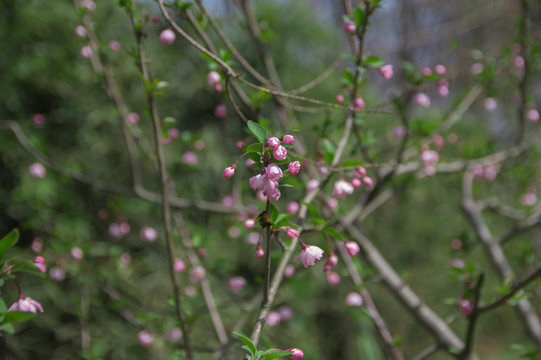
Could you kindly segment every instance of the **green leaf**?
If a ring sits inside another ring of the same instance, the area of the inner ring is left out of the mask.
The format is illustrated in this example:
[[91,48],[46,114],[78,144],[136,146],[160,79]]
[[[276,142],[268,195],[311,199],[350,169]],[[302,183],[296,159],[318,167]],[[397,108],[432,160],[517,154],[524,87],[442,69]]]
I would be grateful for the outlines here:
[[267,360],[280,358],[288,356],[292,354],[292,352],[291,351],[268,349],[264,354],[264,359]]
[[355,81],[355,77],[354,76],[349,70],[345,69],[343,71],[343,78],[347,84],[353,85]]
[[261,143],[253,143],[255,144],[251,144],[245,147],[243,150],[244,151],[248,153],[261,153],[263,150],[263,144]]
[[289,226],[296,226],[290,222],[287,218],[283,218],[275,223],[274,222],[272,227],[275,229],[278,229],[282,227]]
[[38,314],[36,313],[29,312],[15,311],[10,311],[5,314],[3,321],[5,323],[9,323],[20,322],[29,320],[33,318]]
[[329,227],[325,227],[323,230],[323,232],[324,232],[336,239],[342,240],[342,234],[338,232],[338,231],[333,228]]
[[315,217],[319,217],[319,212],[317,208],[311,204],[305,202],[304,204],[306,205],[309,212]]
[[373,67],[380,67],[384,65],[384,60],[376,56],[369,56],[365,58],[364,63],[366,66]]
[[347,160],[342,163],[342,167],[349,167],[358,166],[362,166],[366,163],[362,161],[352,160]]
[[257,350],[250,338],[241,332],[237,331],[236,331],[232,333],[234,335],[240,339],[249,349],[252,353],[253,354],[255,354]]
[[257,359],[261,359],[262,355],[263,357],[264,351],[260,350],[259,350],[255,353],[255,358]]
[[250,357],[252,359],[254,358],[254,354],[247,345],[243,345],[242,347],[241,345],[241,349],[243,349]]
[[12,324],[6,323],[7,324],[3,324],[0,329],[10,334],[13,334],[14,332],[14,328]]
[[19,238],[19,231],[16,229],[14,229],[0,240],[0,260],[4,257],[8,250],[16,244]]
[[359,7],[356,7],[354,11],[354,20],[355,24],[357,27],[361,27],[363,25],[365,16],[365,12]]
[[38,268],[34,262],[30,261],[19,261],[21,262],[16,262],[10,270],[11,273],[16,272],[24,272],[29,273],[40,276],[41,277],[45,277],[46,275]]
[[271,222],[273,223],[277,220],[279,213],[276,207],[272,204],[270,206],[270,214]]
[[3,299],[0,298],[0,315],[1,315],[7,312],[7,307]]
[[253,122],[254,121],[249,120],[247,124],[250,130],[254,135],[261,143],[265,143],[265,142],[267,138],[268,134],[265,128],[257,123]]

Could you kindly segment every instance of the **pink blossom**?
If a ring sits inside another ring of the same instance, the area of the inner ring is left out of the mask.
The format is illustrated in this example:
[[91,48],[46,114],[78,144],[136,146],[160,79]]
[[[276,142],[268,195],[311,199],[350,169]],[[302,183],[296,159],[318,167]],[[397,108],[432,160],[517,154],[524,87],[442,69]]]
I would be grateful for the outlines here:
[[281,316],[279,312],[273,311],[272,311],[268,313],[266,320],[267,325],[272,326],[274,326],[278,325],[281,320]]
[[439,96],[442,97],[447,97],[449,95],[449,91],[448,86],[439,85],[437,91]]
[[20,293],[19,299],[8,308],[8,312],[12,311],[29,312],[34,313],[38,312],[43,312],[43,306],[37,301],[29,297],[27,297]]
[[358,188],[362,186],[362,181],[360,179],[356,178],[352,178],[351,180],[351,184],[356,188]]
[[213,70],[209,72],[207,76],[207,83],[210,85],[215,85],[219,83],[221,79],[221,78],[220,74],[216,71]]
[[158,235],[158,234],[157,230],[152,227],[146,226],[148,227],[143,227],[140,232],[140,237],[144,240],[146,241],[153,242],[157,239]]
[[280,229],[286,231],[287,236],[293,239],[297,238],[299,236],[299,232],[297,229],[287,226],[289,227],[283,227]]
[[439,159],[439,155],[436,151],[425,149],[427,150],[422,151],[421,154],[421,161],[426,165],[433,165],[437,163]]
[[290,358],[294,360],[295,360],[303,358],[304,354],[300,349],[295,348],[291,348],[286,351],[292,351],[292,354],[290,354]]
[[175,271],[178,272],[184,272],[186,268],[186,264],[185,263],[182,259],[178,258],[176,258],[175,257],[173,266]]
[[217,105],[214,111],[214,116],[217,118],[223,119],[224,118],[227,116],[227,109],[225,105],[224,104],[220,104],[218,105]]
[[75,32],[77,36],[82,37],[86,36],[87,32],[86,28],[84,26],[80,25],[79,25],[75,28]]
[[413,100],[415,104],[424,107],[429,107],[431,103],[430,98],[424,93],[418,93],[414,96]]
[[49,275],[52,280],[60,282],[64,280],[66,275],[64,271],[64,270],[58,267],[54,267],[49,270]]
[[283,142],[286,144],[290,144],[294,142],[295,140],[294,136],[289,134],[288,135],[284,135],[283,138]]
[[223,176],[226,178],[230,178],[234,175],[236,167],[236,163],[224,169]]
[[311,192],[318,188],[319,186],[319,181],[315,179],[312,179],[308,181],[307,186],[306,188],[307,192]]
[[111,50],[116,52],[120,50],[120,44],[119,42],[115,40],[111,40],[109,43],[109,47]]
[[457,305],[462,313],[466,315],[468,315],[472,313],[474,308],[474,305],[472,301],[465,299],[462,298],[457,301]]
[[31,175],[37,178],[44,178],[46,175],[46,169],[43,164],[39,163],[34,163],[29,166],[28,170]]
[[[264,194],[269,200],[271,199],[278,200],[280,197],[280,191],[278,188],[278,182],[272,178],[279,178],[281,177],[280,173],[282,173],[277,165],[271,164],[266,168],[264,169],[264,173],[262,173],[250,178],[249,181],[250,187],[254,190],[263,190]],[[270,170],[272,179],[267,174]],[[275,168],[271,166],[271,165],[275,165]]]
[[246,284],[246,279],[243,277],[232,277],[229,281],[229,288],[231,292],[236,293],[240,291]]
[[344,95],[343,94],[339,94],[338,96],[337,94],[335,101],[339,104],[343,103],[344,99]]
[[181,160],[186,164],[190,165],[194,165],[198,163],[198,158],[196,154],[190,151],[186,151],[182,156]]
[[299,209],[299,204],[296,202],[292,201],[287,204],[286,209],[287,212],[292,214],[296,213]]
[[285,160],[287,156],[287,152],[286,148],[280,145],[275,148],[274,147],[273,156],[274,158],[279,161]]
[[37,268],[38,267],[42,273],[46,273],[46,267],[44,258],[42,256],[38,256],[32,260],[35,264]]
[[144,347],[148,347],[153,343],[154,339],[154,337],[150,332],[146,331],[141,331],[137,334],[137,338],[140,345]]
[[530,109],[527,113],[527,119],[531,122],[538,122],[540,117],[539,114],[538,110],[534,109]]
[[43,245],[43,241],[41,238],[37,237],[35,238],[34,238],[31,245],[31,249],[35,252],[40,252],[42,249]]
[[296,262],[298,263],[302,262],[303,266],[306,268],[309,266],[314,265],[316,260],[320,260],[322,258],[324,251],[320,248],[316,246],[313,246],[302,244],[302,250],[299,256],[297,257]]
[[138,114],[134,112],[132,112],[127,115],[126,121],[131,124],[137,124],[139,122],[140,118]]
[[351,21],[347,21],[343,26],[343,31],[347,33],[351,33],[357,30],[355,23]]
[[174,43],[176,36],[174,32],[170,29],[166,29],[162,31],[159,36],[159,39],[162,44],[170,45]]
[[251,218],[252,219],[247,219],[244,224],[247,229],[251,229],[255,224],[255,219]]
[[492,97],[490,97],[485,99],[483,104],[485,109],[488,111],[492,112],[493,111],[497,108],[498,103],[496,99]]
[[331,208],[336,208],[338,205],[338,200],[334,198],[329,198],[327,201],[327,205]]
[[79,261],[83,259],[84,255],[83,250],[78,247],[73,247],[70,251],[72,258]]
[[270,137],[267,142],[267,146],[273,149],[274,149],[281,145],[280,140],[276,137]]
[[346,304],[349,306],[353,306],[358,307],[362,306],[363,302],[362,296],[359,293],[355,292],[351,292],[347,295],[346,300]]
[[354,255],[355,255],[360,251],[360,247],[359,246],[356,242],[348,240],[344,240],[344,245],[348,253],[353,256]]
[[446,72],[446,67],[443,65],[439,64],[435,66],[435,70],[436,74],[440,75],[444,75]]
[[424,76],[428,76],[432,75],[432,70],[428,67],[424,67],[422,70],[423,77]]
[[354,107],[359,110],[363,110],[365,108],[365,104],[364,100],[360,97],[357,97],[354,101]]
[[82,57],[86,58],[90,58],[93,52],[91,47],[89,46],[85,46],[81,48],[80,53]]
[[256,256],[259,260],[260,259],[264,256],[264,251],[263,249],[259,244],[256,249]]
[[488,164],[490,165],[486,165],[483,169],[483,178],[486,180],[490,181],[494,180],[497,176],[499,170],[499,166],[494,164]]
[[260,238],[260,234],[257,232],[250,232],[246,237],[246,242],[250,244],[254,245],[258,243]]
[[343,179],[339,179],[341,180],[336,181],[334,185],[334,189],[332,193],[332,195],[336,197],[343,198],[347,195],[353,193],[354,189],[353,185]]
[[340,281],[340,277],[336,272],[332,272],[332,271],[327,274],[327,280],[330,285],[335,285],[339,283]]
[[296,175],[299,173],[301,166],[300,162],[299,161],[295,161],[288,164],[289,173],[292,175]]
[[198,265],[195,266],[191,268],[189,275],[189,278],[191,282],[198,282],[202,281],[205,277],[206,276],[206,272],[204,268]]
[[283,177],[283,173],[279,166],[273,163],[270,163],[266,168],[266,174],[267,178],[274,181],[278,181],[279,179]]
[[289,278],[293,276],[295,272],[295,270],[294,266],[290,265],[287,265],[284,271],[284,277]]
[[382,77],[387,80],[391,79],[393,76],[393,66],[389,64],[388,64],[379,68],[379,71]]
[[398,126],[393,129],[393,136],[398,139],[404,138],[407,132],[406,128],[402,126]]

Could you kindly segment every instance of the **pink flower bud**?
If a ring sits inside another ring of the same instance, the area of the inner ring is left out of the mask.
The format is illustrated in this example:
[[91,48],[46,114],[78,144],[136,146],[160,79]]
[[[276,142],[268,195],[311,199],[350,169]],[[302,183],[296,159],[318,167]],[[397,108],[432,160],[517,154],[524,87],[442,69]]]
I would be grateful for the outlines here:
[[131,124],[136,124],[139,122],[140,118],[138,114],[134,112],[132,112],[128,114],[126,118],[126,121]]
[[210,85],[215,85],[219,83],[221,79],[221,78],[220,74],[216,71],[213,70],[209,72],[207,76],[207,83]]
[[424,107],[429,107],[431,103],[430,98],[424,93],[419,93],[415,95],[413,100],[415,104]]
[[294,360],[295,360],[303,358],[304,354],[303,353],[300,349],[295,348],[292,348],[287,350],[292,352],[292,354],[290,354],[290,358]]
[[112,51],[116,52],[120,50],[120,44],[119,42],[115,40],[111,40],[109,43],[109,47]]
[[442,97],[447,97],[449,94],[449,90],[447,86],[445,86],[439,85],[437,91],[439,96]]
[[364,100],[360,97],[357,97],[354,101],[354,107],[359,110],[363,110],[365,108],[365,104]]
[[33,117],[33,121],[36,125],[40,125],[44,124],[45,120],[45,117],[41,114],[35,114]]
[[392,78],[393,76],[393,66],[389,64],[388,64],[379,68],[380,75],[385,79],[388,80]]
[[49,270],[49,277],[53,280],[59,282],[63,281],[64,280],[66,275],[64,271],[60,268],[56,267],[54,267]]
[[434,145],[438,148],[442,148],[444,144],[444,140],[440,135],[436,135],[435,137],[434,135],[433,141]]
[[274,181],[278,181],[282,176],[283,178],[283,173],[279,166],[273,163],[270,163],[266,168],[266,178],[271,180]]
[[353,256],[354,255],[355,255],[360,251],[360,247],[359,246],[356,242],[348,240],[344,240],[344,245],[348,253]]
[[189,278],[191,282],[198,282],[202,281],[205,277],[206,276],[206,272],[204,268],[198,265],[195,266],[191,268],[189,275]]
[[174,43],[176,36],[174,32],[170,29],[166,29],[162,31],[159,36],[159,39],[162,44],[170,45]]
[[247,219],[244,224],[247,229],[251,229],[255,224],[255,219],[251,218],[252,219]]
[[485,109],[488,111],[492,112],[493,111],[496,109],[498,104],[496,99],[491,97],[485,99],[483,104]]
[[255,161],[249,158],[247,160],[246,158],[245,165],[248,167],[256,163],[255,162]]
[[313,191],[319,187],[319,181],[315,179],[312,179],[308,181],[306,189],[308,193],[309,192]]
[[214,111],[214,116],[217,118],[223,119],[224,118],[227,116],[227,109],[225,105],[224,104],[220,104],[218,105],[217,105]]
[[236,226],[232,226],[228,229],[228,233],[231,238],[237,238],[239,237],[241,233],[239,228]]
[[42,249],[43,245],[43,241],[41,238],[37,237],[35,238],[34,238],[32,243],[31,245],[31,249],[35,252],[40,252]]
[[346,304],[349,306],[361,307],[363,303],[363,300],[360,294],[356,292],[351,292],[347,295],[346,300]]
[[237,149],[242,149],[242,147],[244,144],[244,142],[239,140],[239,141],[236,142],[236,145]]
[[344,99],[344,95],[342,94],[340,94],[336,96],[336,102],[339,104],[343,103]]
[[79,261],[83,259],[84,255],[83,251],[79,248],[77,247],[73,247],[70,252],[72,258]]
[[177,328],[175,328],[171,330],[170,331],[167,335],[167,339],[172,342],[178,342],[182,337],[182,333],[181,329]]
[[131,261],[131,256],[127,253],[123,253],[122,255],[121,253],[120,259],[121,263],[125,265],[129,265]]
[[189,285],[185,287],[184,290],[185,295],[191,298],[195,297],[197,293],[195,288],[196,287]]
[[92,54],[92,48],[89,46],[85,46],[81,48],[80,53],[82,57],[86,58],[90,58]]
[[472,313],[474,308],[474,305],[472,301],[461,298],[457,301],[457,305],[462,313],[466,315],[468,315]]
[[264,256],[264,251],[263,249],[259,244],[256,249],[256,256],[259,260],[260,259]]
[[283,136],[283,140],[285,144],[290,144],[294,142],[295,140],[294,136],[288,134]]
[[300,162],[299,161],[295,161],[288,164],[289,173],[292,175],[296,175],[299,173],[301,166]]
[[293,276],[295,272],[295,270],[294,266],[290,265],[287,265],[284,271],[284,277],[289,278]]
[[279,308],[278,311],[280,315],[282,320],[286,320],[292,318],[294,314],[293,310],[289,307],[287,306],[283,306]]
[[266,324],[270,326],[274,326],[278,325],[281,320],[281,314],[275,311],[271,311],[267,316],[266,320]]
[[297,238],[299,235],[299,231],[296,229],[292,227],[282,227],[281,229],[285,231],[286,231],[287,236],[293,239]]
[[428,67],[424,67],[422,70],[423,77],[424,76],[428,76],[432,75],[432,70]]
[[365,168],[361,166],[362,167],[355,168],[353,172],[353,176],[357,178],[362,178],[366,176],[367,172]]
[[436,74],[440,75],[444,75],[446,72],[446,67],[443,65],[439,64],[435,66],[435,70]]
[[333,272],[329,272],[327,275],[327,281],[328,281],[330,285],[335,285],[339,283],[340,281],[340,277],[337,273]]
[[38,267],[42,273],[46,273],[46,267],[44,259],[42,256],[39,256],[33,259],[34,264],[35,262],[36,267]]
[[229,280],[229,288],[231,292],[236,293],[242,290],[246,283],[246,279],[243,277],[234,277]]
[[517,68],[523,68],[525,64],[524,58],[521,56],[515,56],[513,60],[513,65]]
[[341,180],[336,181],[334,185],[334,188],[332,194],[333,196],[343,198],[347,195],[353,193],[354,189],[354,187],[348,182],[343,179],[339,179]]
[[329,257],[325,263],[323,269],[323,271],[327,273],[338,264],[338,258],[334,252],[331,252],[330,256]]
[[84,26],[80,25],[79,25],[75,28],[75,32],[77,36],[82,37],[86,36],[87,32],[86,28]]
[[153,242],[157,239],[158,235],[158,232],[152,227],[143,227],[140,232],[140,238],[146,241]]
[[347,33],[351,33],[355,31],[357,29],[355,23],[351,21],[347,21],[343,26],[343,31]]
[[190,151],[186,151],[182,156],[181,161],[186,164],[189,165],[194,165],[198,163],[198,158],[196,154]]
[[330,198],[327,200],[327,204],[329,207],[334,209],[335,208],[338,206],[338,200],[334,198]]
[[34,163],[29,166],[28,170],[31,175],[37,178],[44,178],[46,175],[46,169],[43,164],[39,163]]
[[177,272],[184,272],[186,268],[186,264],[185,263],[182,259],[178,258],[175,258],[174,261],[174,270]]
[[273,149],[274,149],[279,146],[280,146],[280,140],[276,137],[270,137],[267,142],[267,146]]
[[282,146],[280,145],[275,148],[274,147],[273,156],[274,158],[279,161],[285,160],[287,156],[287,150]]
[[538,110],[534,109],[530,109],[527,113],[527,119],[531,122],[538,122],[540,117],[539,114]]
[[474,75],[476,75],[482,72],[483,72],[484,68],[483,64],[479,63],[475,63],[471,65],[470,72]]
[[425,150],[421,152],[421,161],[426,165],[433,165],[437,163],[439,159],[439,155],[436,151],[430,150]]
[[287,204],[286,209],[287,212],[292,214],[296,213],[299,209],[299,204],[296,202],[292,201]]
[[96,8],[96,4],[91,0],[83,0],[81,4],[81,6],[85,8],[90,11],[94,11]]
[[362,186],[362,181],[360,179],[356,178],[352,178],[351,180],[351,184],[356,188],[358,188]]
[[404,138],[407,132],[406,128],[402,126],[398,126],[393,129],[393,136],[398,139]]
[[144,347],[148,347],[153,343],[154,339],[154,337],[150,332],[146,331],[141,331],[137,334],[137,338],[140,345]]
[[461,240],[457,238],[455,238],[454,240],[453,238],[451,245],[452,249],[457,250],[461,249],[463,244]]

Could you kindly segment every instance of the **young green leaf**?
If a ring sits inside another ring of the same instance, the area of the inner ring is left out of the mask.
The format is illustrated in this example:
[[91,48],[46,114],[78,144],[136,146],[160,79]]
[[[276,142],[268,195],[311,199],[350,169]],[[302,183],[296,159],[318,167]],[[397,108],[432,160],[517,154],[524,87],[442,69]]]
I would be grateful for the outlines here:
[[247,124],[250,130],[254,135],[261,143],[265,143],[265,142],[267,138],[268,134],[265,128],[259,124],[249,120]]
[[38,314],[30,312],[14,311],[10,311],[5,314],[3,321],[5,323],[10,323],[26,321],[31,319],[37,315]]
[[255,346],[249,337],[244,334],[243,333],[238,331],[234,331],[233,334],[234,335],[240,339],[249,349],[252,353],[253,354],[255,354],[257,350]]
[[293,353],[290,351],[288,351],[276,349],[268,349],[264,354],[264,359],[267,360],[275,359],[285,357],[290,355]]
[[8,250],[16,244],[19,238],[19,233],[17,229],[14,229],[0,240],[0,260],[4,257]]

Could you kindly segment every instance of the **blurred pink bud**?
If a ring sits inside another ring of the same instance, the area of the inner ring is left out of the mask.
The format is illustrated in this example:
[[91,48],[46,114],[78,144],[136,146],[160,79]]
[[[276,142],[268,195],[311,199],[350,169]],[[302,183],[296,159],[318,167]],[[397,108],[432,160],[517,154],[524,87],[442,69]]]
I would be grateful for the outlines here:
[[140,118],[138,114],[134,112],[132,112],[128,114],[126,119],[128,123],[133,124],[137,124],[139,122]]
[[281,320],[286,320],[291,318],[294,316],[294,312],[293,311],[290,307],[286,306],[283,306],[279,308],[278,311],[281,317]]
[[539,114],[538,110],[534,109],[530,109],[527,113],[527,119],[531,122],[538,122],[540,117]]
[[183,162],[188,165],[194,165],[198,163],[198,158],[196,154],[190,151],[188,151],[183,154],[181,159],[182,161]]
[[137,334],[137,338],[140,345],[144,347],[148,347],[153,343],[154,339],[154,337],[150,332],[146,331],[141,331]]
[[352,178],[351,180],[351,184],[356,188],[358,188],[362,186],[362,181],[358,178]]
[[346,300],[346,304],[349,306],[361,307],[363,303],[363,300],[360,294],[356,292],[351,292],[347,295]]
[[39,163],[34,163],[29,166],[28,170],[31,175],[37,178],[44,178],[46,175],[46,169],[43,164]]
[[278,325],[281,320],[281,316],[279,312],[273,311],[272,311],[268,313],[266,320],[266,324],[270,326],[274,326]]
[[223,197],[222,197],[221,201],[224,206],[229,207],[233,207],[235,204],[235,198],[231,195],[227,195]]
[[120,44],[119,42],[115,40],[111,40],[109,43],[109,47],[111,50],[116,52],[120,50]]
[[517,68],[523,68],[525,64],[524,58],[521,56],[515,56],[513,60],[513,65]]
[[498,103],[496,99],[491,97],[485,99],[483,104],[485,109],[488,111],[494,111],[497,107]]
[[39,312],[43,312],[43,306],[37,301],[29,297],[27,297],[20,293],[19,299],[8,308],[8,312],[14,311],[27,312],[35,313],[39,311]]
[[521,198],[521,204],[525,206],[533,206],[535,205],[537,201],[537,197],[534,191],[528,191],[522,195]]
[[520,53],[522,49],[522,46],[520,44],[516,43],[512,45],[512,51],[515,53]]
[[35,238],[34,238],[31,245],[31,249],[35,252],[40,252],[42,249],[43,245],[43,241],[41,238],[37,237]]
[[221,93],[223,89],[221,84],[215,84],[214,87],[214,91],[217,93]]
[[286,148],[280,145],[275,148],[274,147],[273,156],[274,158],[279,161],[285,160],[287,156],[287,152]]
[[334,189],[333,190],[332,195],[336,197],[343,198],[347,195],[353,193],[354,189],[354,187],[348,182],[343,179],[339,179],[341,180],[336,181],[334,185]]
[[178,258],[175,258],[174,261],[174,270],[177,272],[184,272],[186,268],[186,264],[185,263],[182,259]]
[[327,175],[328,175],[329,171],[329,169],[327,167],[323,166],[317,166],[317,170],[320,174]]
[[223,176],[226,178],[230,178],[234,175],[236,167],[236,163],[224,169]]
[[83,259],[84,255],[83,250],[78,247],[73,247],[70,251],[72,258],[79,261]]
[[296,262],[298,263],[302,262],[303,266],[306,268],[315,264],[315,261],[321,259],[324,253],[322,249],[316,246],[313,246],[302,244],[302,250],[299,256],[297,257]]
[[244,224],[247,229],[251,229],[255,224],[255,219],[251,218],[252,219],[247,219]]
[[203,257],[206,256],[207,253],[206,250],[207,249],[201,248],[197,251],[199,255],[199,256]]
[[436,74],[440,75],[444,75],[446,72],[446,67],[443,65],[439,64],[435,66],[435,70]]
[[449,94],[449,90],[447,86],[439,85],[437,91],[439,96],[442,97],[447,97]]
[[334,198],[330,198],[327,200],[327,204],[329,207],[334,209],[335,208],[338,206],[338,200]]
[[60,282],[64,280],[66,275],[65,274],[64,270],[61,270],[63,269],[56,267],[54,267],[49,270],[49,276],[52,280]]
[[259,260],[260,259],[264,256],[264,252],[262,247],[259,244],[256,249],[256,256]]
[[357,178],[362,178],[366,176],[367,172],[365,168],[361,166],[362,167],[355,168],[353,172],[353,176]]
[[267,146],[273,149],[274,149],[279,146],[280,146],[280,140],[276,137],[270,137],[267,142]]
[[415,104],[424,107],[429,107],[431,103],[430,98],[424,93],[417,93],[414,97],[413,101],[414,101]]
[[191,282],[198,282],[202,281],[205,277],[206,276],[206,272],[204,268],[198,265],[195,266],[191,268],[189,275],[189,278]]
[[393,136],[398,139],[404,138],[407,132],[406,128],[402,126],[398,126],[393,129]]
[[426,165],[423,170],[425,175],[428,176],[432,176],[436,174],[437,170],[435,166],[433,165]]
[[353,21],[347,21],[343,26],[343,31],[347,33],[351,33],[355,31],[357,29],[356,26]]
[[335,285],[339,283],[340,281],[340,277],[337,273],[333,272],[329,272],[327,275],[327,280],[330,285]]
[[452,249],[457,250],[461,249],[463,244],[461,240],[457,238],[455,238],[454,240],[453,238],[451,245]]
[[194,144],[194,148],[197,150],[203,150],[205,146],[205,145],[204,141],[200,140],[196,140]]
[[331,253],[324,265],[323,270],[323,271],[327,273],[338,264],[338,257],[333,253],[335,252],[331,252]]
[[210,85],[215,85],[219,83],[221,79],[221,78],[220,74],[216,71],[213,70],[209,72],[207,76],[207,83]]
[[84,26],[80,25],[79,25],[75,28],[75,32],[77,36],[82,37],[86,36],[87,32],[86,28]]
[[253,245],[257,244],[259,242],[260,234],[257,232],[250,232],[246,237],[246,242]]
[[287,265],[284,271],[284,277],[289,278],[293,276],[295,272],[295,270],[294,266],[290,265]]
[[42,125],[45,121],[45,117],[41,114],[35,114],[33,117],[33,122],[37,125]]
[[455,144],[457,142],[458,138],[457,134],[456,133],[453,133],[449,134],[448,138],[448,142],[451,144]]
[[474,308],[473,302],[462,298],[457,301],[457,305],[462,313],[466,315],[468,315],[472,313]]
[[483,72],[484,68],[483,64],[479,63],[476,63],[472,64],[470,71],[473,75],[476,75],[482,72]]
[[81,6],[89,10],[90,11],[94,11],[96,8],[96,4],[91,0],[83,0],[81,4]]
[[380,75],[385,79],[388,80],[392,78],[393,76],[393,66],[389,64],[388,64],[379,68]]
[[42,273],[46,273],[46,267],[44,258],[41,256],[39,256],[35,258],[34,257],[33,261],[38,268],[39,268]]
[[157,239],[158,235],[158,234],[157,230],[152,227],[150,227],[146,226],[148,227],[143,227],[140,232],[140,237],[144,240],[151,242],[153,242]]
[[297,229],[287,226],[289,227],[283,227],[280,229],[286,231],[287,236],[293,239],[297,238],[299,236],[299,232]]
[[218,105],[217,105],[214,111],[214,116],[217,118],[223,119],[224,118],[227,116],[227,109],[225,105],[224,104],[220,104]]
[[236,226],[232,226],[228,229],[228,233],[231,238],[237,238],[239,237],[241,233],[239,228]]
[[299,209],[299,204],[296,202],[292,201],[287,204],[286,209],[287,212],[292,214],[296,213]]
[[306,189],[308,193],[309,192],[313,191],[319,187],[319,181],[315,179],[312,179],[308,181]]
[[303,353],[300,349],[295,348],[291,348],[286,351],[291,351],[292,353],[291,355],[290,353],[290,358],[294,360],[300,359],[303,358],[304,354]]
[[343,103],[344,99],[344,95],[342,94],[340,94],[336,96],[336,102],[339,104]]
[[229,288],[231,292],[236,293],[242,290],[242,289],[246,284],[246,279],[243,277],[234,277],[229,280]]
[[364,100],[360,97],[357,97],[354,101],[354,107],[359,110],[363,110],[365,108],[365,104]]
[[290,144],[294,142],[295,140],[294,136],[288,134],[283,136],[283,140],[285,144]]
[[155,17],[153,17],[151,21],[155,24],[159,22],[160,18],[157,16]]
[[429,151],[428,149],[421,152],[421,161],[426,165],[433,165],[437,163],[439,159],[439,155],[436,151],[430,150]]
[[174,32],[170,29],[166,29],[162,31],[159,36],[159,39],[162,44],[170,45],[174,43],[176,36]]
[[92,50],[90,46],[85,46],[81,48],[80,53],[82,57],[87,58],[91,57],[92,53]]
[[169,128],[167,131],[170,138],[175,139],[179,137],[180,135],[180,131],[176,128]]
[[299,161],[296,161],[289,163],[288,166],[289,173],[292,175],[296,175],[299,173],[301,166],[300,162]]
[[236,145],[237,149],[242,149],[242,147],[244,144],[244,142],[239,140],[239,141],[236,142]]
[[344,245],[348,253],[348,254],[352,255],[352,256],[357,254],[360,250],[360,248],[358,244],[356,242],[348,240],[344,240]]
[[425,76],[430,76],[432,74],[432,70],[428,67],[424,67],[422,70],[422,74]]
[[127,253],[122,253],[120,257],[120,261],[125,265],[129,265],[131,261],[131,256]]
[[181,329],[177,328],[175,328],[171,330],[170,331],[167,335],[167,339],[170,341],[175,342],[179,341],[182,337],[182,333]]
[[442,148],[444,144],[444,139],[439,135],[435,135],[433,139],[433,141],[434,145],[438,148]]
[[245,165],[248,167],[256,163],[255,162],[255,161],[249,158],[247,160],[246,158]]
[[185,287],[184,290],[185,295],[191,298],[195,297],[197,293],[195,288],[196,287],[189,285]]

